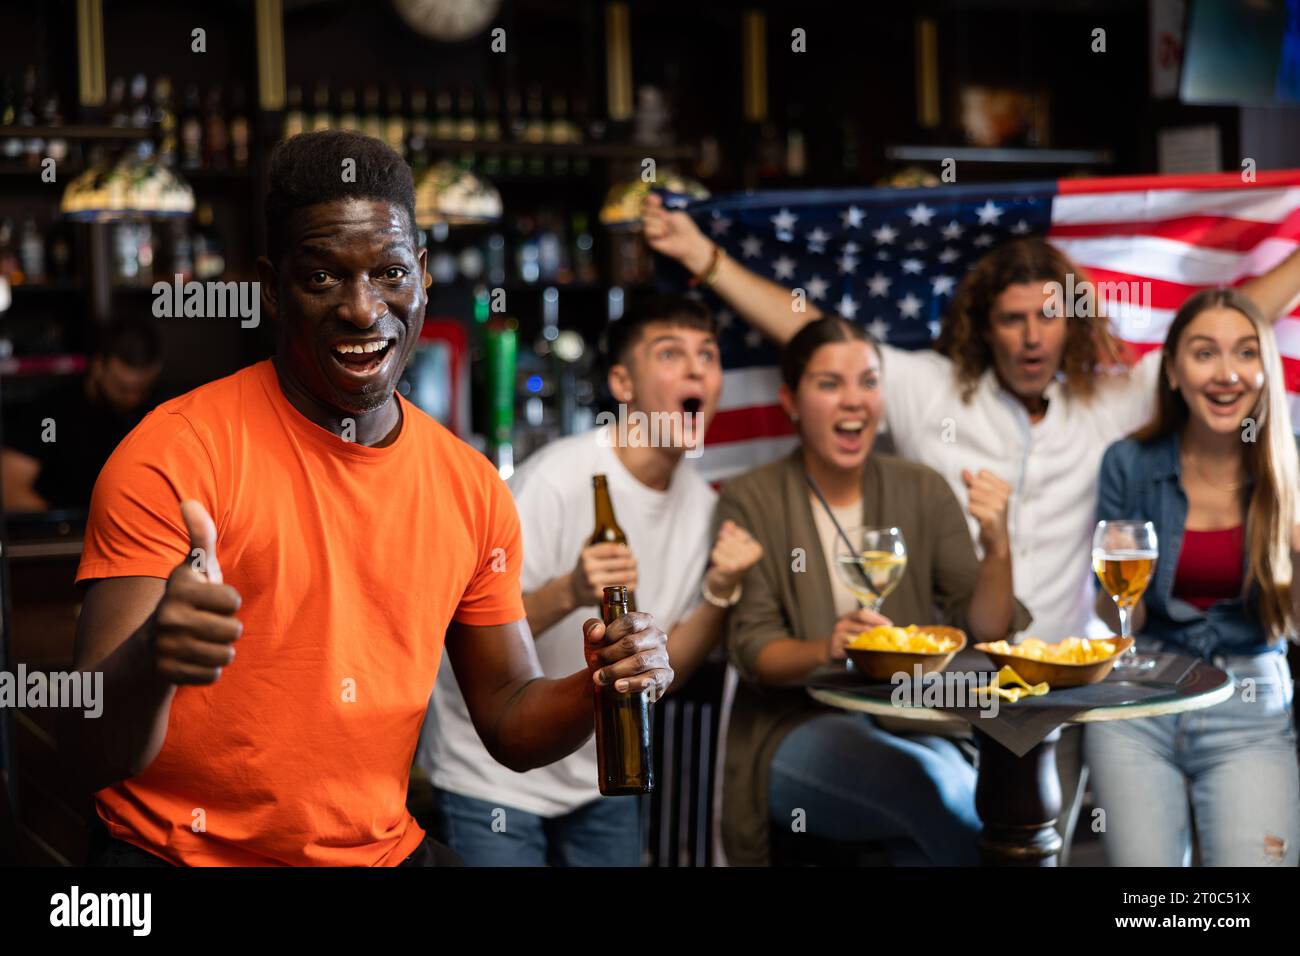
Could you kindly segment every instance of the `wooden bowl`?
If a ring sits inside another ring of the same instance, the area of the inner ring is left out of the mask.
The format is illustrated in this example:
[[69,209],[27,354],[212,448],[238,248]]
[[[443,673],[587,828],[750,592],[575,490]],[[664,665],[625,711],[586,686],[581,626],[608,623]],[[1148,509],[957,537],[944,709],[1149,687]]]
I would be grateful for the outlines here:
[[973,646],[987,655],[999,669],[1004,666],[1011,666],[1020,677],[1030,684],[1046,682],[1054,689],[1092,684],[1102,681],[1110,672],[1118,659],[1133,643],[1134,639],[1114,636],[1101,639],[1114,642],[1118,652],[1103,660],[1082,664],[1077,664],[1040,661],[1013,654],[993,652],[988,643],[978,643]]
[[910,678],[915,674],[914,667],[919,664],[923,674],[942,671],[965,646],[967,642],[966,634],[959,629],[940,625],[928,626],[918,626],[918,631],[939,637],[955,639],[958,645],[950,651],[933,653],[919,653],[873,650],[848,647],[846,651],[855,668],[865,679],[875,681],[890,681],[895,673],[902,672]]

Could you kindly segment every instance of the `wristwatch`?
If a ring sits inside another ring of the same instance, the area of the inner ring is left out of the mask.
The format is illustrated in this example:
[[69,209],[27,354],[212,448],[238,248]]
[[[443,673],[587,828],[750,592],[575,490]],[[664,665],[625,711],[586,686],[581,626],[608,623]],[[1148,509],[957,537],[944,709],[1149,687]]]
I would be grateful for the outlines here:
[[713,606],[722,609],[727,609],[735,606],[741,597],[743,589],[741,583],[737,583],[736,587],[729,598],[721,598],[713,594],[708,587],[706,579],[701,581],[701,593],[704,600]]

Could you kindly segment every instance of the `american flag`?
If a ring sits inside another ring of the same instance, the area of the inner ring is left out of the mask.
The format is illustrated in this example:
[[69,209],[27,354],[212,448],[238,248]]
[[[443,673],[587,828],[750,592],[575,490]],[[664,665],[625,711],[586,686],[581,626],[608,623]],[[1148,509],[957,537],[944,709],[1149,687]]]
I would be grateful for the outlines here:
[[[686,211],[735,261],[785,286],[803,289],[809,303],[866,325],[878,339],[909,350],[928,347],[956,287],[970,266],[997,243],[1019,236],[1043,235],[1080,265],[1100,290],[1104,283],[1149,282],[1149,302],[1102,301],[1116,331],[1136,355],[1160,345],[1176,308],[1196,289],[1219,284],[1236,285],[1271,268],[1287,256],[1300,241],[1300,170],[1261,172],[1249,184],[1238,174],[1120,177],[989,185],[757,192],[691,203]],[[726,381],[720,410],[709,428],[700,465],[708,480],[716,482],[785,454],[794,443],[793,429],[777,403],[777,348],[725,306],[717,304]],[[1295,420],[1300,420],[1300,308],[1276,324]]]

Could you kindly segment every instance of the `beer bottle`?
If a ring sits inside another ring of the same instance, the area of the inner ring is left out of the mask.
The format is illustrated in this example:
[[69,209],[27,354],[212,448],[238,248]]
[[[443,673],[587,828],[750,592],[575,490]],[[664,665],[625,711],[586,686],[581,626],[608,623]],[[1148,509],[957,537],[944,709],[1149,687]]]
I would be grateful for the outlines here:
[[[652,709],[650,689],[620,693],[611,685],[597,687],[595,693],[595,732],[598,762],[598,784],[602,796],[632,795],[651,792],[653,788],[653,769],[651,753]],[[604,588],[602,618],[607,627],[628,612],[628,590],[621,585]]]
[[[617,523],[608,489],[606,475],[597,474],[592,477],[595,508],[595,527],[587,545],[613,543],[628,546],[626,535]],[[636,611],[635,595],[633,591],[627,591],[628,611]]]

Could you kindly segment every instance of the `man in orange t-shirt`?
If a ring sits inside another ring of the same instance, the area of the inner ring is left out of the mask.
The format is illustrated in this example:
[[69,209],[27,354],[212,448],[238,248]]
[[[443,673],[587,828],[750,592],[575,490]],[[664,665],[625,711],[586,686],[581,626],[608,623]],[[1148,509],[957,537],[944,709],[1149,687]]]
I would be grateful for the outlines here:
[[[607,629],[596,620],[584,626],[587,668],[561,680],[543,678],[528,630],[520,591],[521,537],[512,497],[487,460],[393,391],[418,338],[425,308],[424,253],[416,239],[411,171],[391,149],[359,134],[331,131],[294,136],[272,154],[267,213],[269,257],[258,261],[262,311],[279,324],[276,356],[159,406],[120,444],[96,482],[77,581],[87,588],[77,635],[76,667],[104,672],[104,711],[100,719],[67,718],[62,737],[72,770],[91,788],[110,839],[99,860],[186,865],[401,865],[443,858],[405,808],[407,777],[444,644],[480,735],[494,759],[520,772],[571,754],[592,734],[595,683],[661,695],[672,681],[663,634],[649,615],[631,615]],[[354,161],[355,183],[339,176],[346,160]]]

